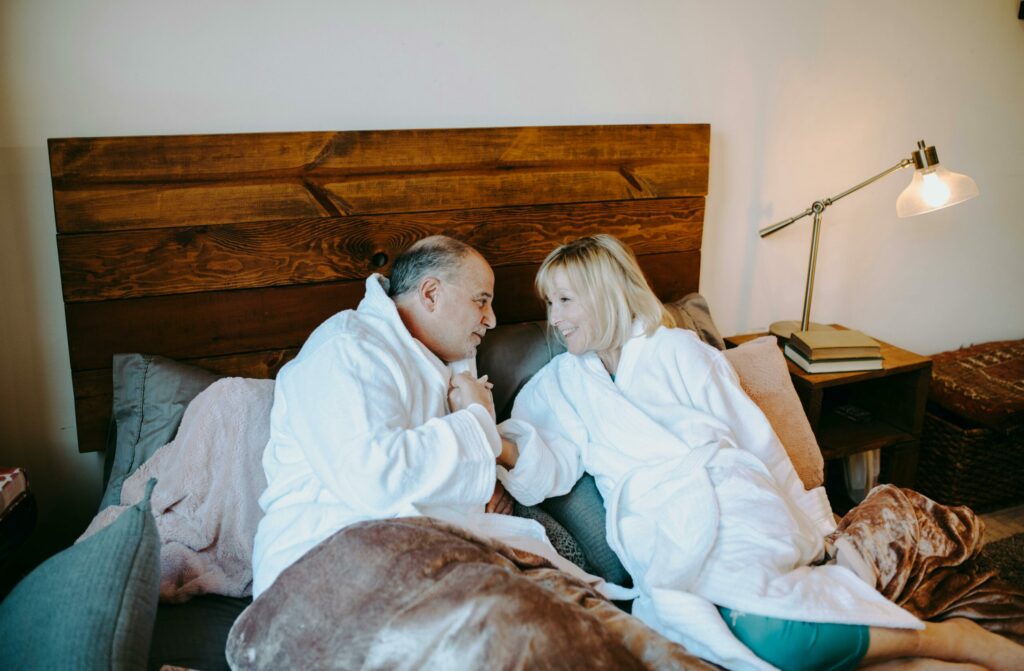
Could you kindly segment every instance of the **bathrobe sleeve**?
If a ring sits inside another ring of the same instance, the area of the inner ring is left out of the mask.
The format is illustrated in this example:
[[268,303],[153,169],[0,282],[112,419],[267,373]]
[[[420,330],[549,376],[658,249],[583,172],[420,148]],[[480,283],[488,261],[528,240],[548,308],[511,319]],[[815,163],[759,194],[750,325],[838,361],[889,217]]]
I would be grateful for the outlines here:
[[780,490],[794,507],[810,518],[823,537],[835,529],[835,521],[823,486],[806,491],[789,457],[764,414],[743,390],[737,375],[727,359],[720,352],[716,352],[709,366],[707,379],[702,386],[703,400],[709,412],[723,421],[733,430],[739,446],[755,455],[768,467]]
[[412,355],[403,360],[385,346],[354,338],[337,338],[321,346],[278,377],[278,393],[273,409],[287,429],[279,440],[291,441],[306,458],[321,484],[335,497],[376,518],[390,512],[402,514],[412,506],[425,505],[437,506],[486,503],[493,492],[496,477],[494,449],[478,409],[472,407],[445,415],[446,391],[438,380],[437,390],[425,384],[422,363]]
[[534,505],[548,498],[568,493],[584,472],[579,446],[587,440],[587,432],[581,421],[559,391],[553,373],[556,362],[552,361],[533,377],[517,396],[510,419],[499,427],[503,434],[516,441],[519,448],[519,457],[515,467],[511,470],[498,466],[498,477],[509,493],[523,505]]

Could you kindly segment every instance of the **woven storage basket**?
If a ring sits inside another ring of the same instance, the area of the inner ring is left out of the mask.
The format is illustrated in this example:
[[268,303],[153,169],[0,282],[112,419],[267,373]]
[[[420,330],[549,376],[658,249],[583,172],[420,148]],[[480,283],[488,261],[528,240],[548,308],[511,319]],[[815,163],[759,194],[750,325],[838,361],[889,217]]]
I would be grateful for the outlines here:
[[964,428],[930,410],[925,416],[916,485],[922,493],[939,502],[949,505],[967,505],[975,509],[987,510],[1024,500],[1024,425],[1007,432],[986,428]]

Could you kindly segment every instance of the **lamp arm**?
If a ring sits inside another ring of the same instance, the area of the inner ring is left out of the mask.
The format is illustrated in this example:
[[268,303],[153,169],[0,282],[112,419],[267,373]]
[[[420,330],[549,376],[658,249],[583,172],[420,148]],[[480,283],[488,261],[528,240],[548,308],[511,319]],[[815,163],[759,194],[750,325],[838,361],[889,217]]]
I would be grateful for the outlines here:
[[768,236],[811,214],[820,214],[830,205],[836,201],[869,185],[903,168],[911,166],[915,162],[910,158],[905,158],[895,165],[876,175],[846,190],[835,196],[814,202],[809,208],[799,214],[759,230],[758,235],[763,238]]

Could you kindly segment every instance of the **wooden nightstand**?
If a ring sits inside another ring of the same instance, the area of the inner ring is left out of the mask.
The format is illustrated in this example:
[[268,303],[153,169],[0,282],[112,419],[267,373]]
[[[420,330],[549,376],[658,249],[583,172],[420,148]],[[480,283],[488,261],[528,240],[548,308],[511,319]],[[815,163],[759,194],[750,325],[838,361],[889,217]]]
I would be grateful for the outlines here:
[[[829,468],[829,461],[868,450],[880,449],[882,460],[879,480],[905,487],[913,487],[917,464],[920,439],[933,362],[928,358],[880,341],[884,369],[843,373],[808,374],[787,359],[790,375],[826,462],[826,484],[834,508],[843,508],[846,497],[841,468]],[[861,423],[854,422],[835,412],[836,408],[846,404],[853,405],[868,411],[871,419]],[[728,347],[733,347],[765,334],[750,334],[724,338]]]

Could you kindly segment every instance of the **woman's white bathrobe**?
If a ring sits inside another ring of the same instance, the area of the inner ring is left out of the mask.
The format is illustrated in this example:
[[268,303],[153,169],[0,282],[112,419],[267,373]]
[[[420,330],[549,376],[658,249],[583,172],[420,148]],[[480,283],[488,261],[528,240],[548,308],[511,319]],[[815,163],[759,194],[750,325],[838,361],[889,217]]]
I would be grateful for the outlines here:
[[534,463],[519,463],[512,472],[498,471],[508,490],[525,505],[567,492],[585,470],[593,475],[607,507],[607,539],[641,592],[632,612],[657,630],[705,658],[733,669],[772,669],[732,636],[714,605],[784,619],[920,628],[919,620],[887,600],[845,567],[809,565],[823,558],[823,537],[835,527],[823,488],[806,491],[765,416],[743,391],[734,371],[721,352],[700,342],[693,332],[662,327],[652,336],[635,335],[623,348],[614,382],[595,353],[556,356],[519,393],[511,416],[534,425],[548,447],[543,472],[532,472]]
[[[615,591],[557,555],[537,521],[483,512],[496,484],[496,458],[501,448],[498,430],[486,409],[479,405],[449,413],[447,396],[452,370],[476,370],[473,360],[447,366],[409,333],[384,288],[385,279],[376,274],[367,280],[365,296],[356,310],[341,311],[317,327],[296,357],[277,375],[268,441],[262,461],[269,485],[258,501],[265,513],[258,525],[253,554],[253,596],[260,596],[284,569],[339,529],[360,521],[419,515],[432,516],[541,555],[612,595]],[[515,441],[526,455],[535,449],[536,433],[522,422],[510,421],[502,424],[502,434]]]

